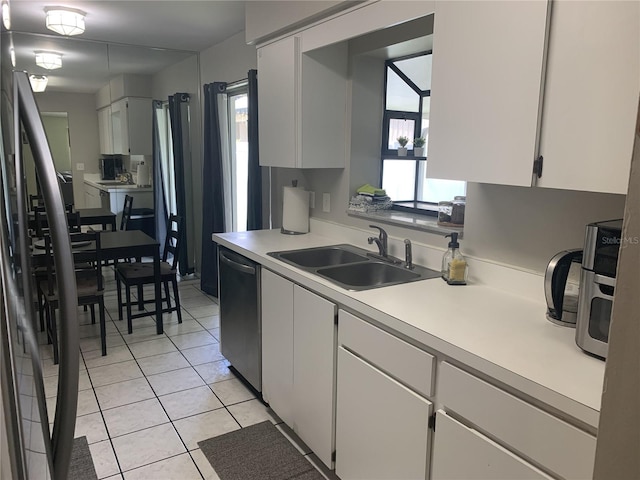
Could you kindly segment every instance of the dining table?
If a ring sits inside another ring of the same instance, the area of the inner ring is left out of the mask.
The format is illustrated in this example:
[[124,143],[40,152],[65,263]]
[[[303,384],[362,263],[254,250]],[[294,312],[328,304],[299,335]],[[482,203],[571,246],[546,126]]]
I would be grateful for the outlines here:
[[[116,231],[116,214],[112,212],[107,208],[80,208],[73,211],[78,212],[80,217],[80,225],[84,226],[101,225],[103,230],[107,230],[110,226],[111,231]],[[36,228],[36,219],[35,212],[29,212],[28,215],[29,228],[34,229]]]
[[[155,295],[155,308],[156,330],[159,335],[163,333],[161,282],[159,242],[139,229],[120,231],[106,231],[100,232],[101,258],[105,260],[114,260],[116,264],[118,260],[136,257],[151,257],[153,262]],[[38,242],[43,242],[38,240],[33,242],[32,258],[35,265],[42,265],[45,259],[44,251]],[[76,245],[72,244],[72,251],[84,251],[96,248],[93,242],[88,244],[84,243]],[[146,314],[136,314],[141,316]]]
[[116,214],[112,212],[107,208],[80,208],[75,210],[80,214],[80,224],[85,226],[94,225],[101,225],[104,231],[110,226],[112,231],[116,231]]

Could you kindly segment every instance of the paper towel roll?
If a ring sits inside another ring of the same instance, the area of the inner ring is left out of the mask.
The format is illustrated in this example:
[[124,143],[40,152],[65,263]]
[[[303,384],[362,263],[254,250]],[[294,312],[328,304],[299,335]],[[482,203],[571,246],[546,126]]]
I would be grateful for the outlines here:
[[292,234],[300,234],[309,232],[309,192],[300,188],[285,186],[283,194],[283,213],[282,232]]
[[147,186],[151,185],[150,176],[150,170],[149,166],[144,163],[139,163],[137,170],[137,186]]

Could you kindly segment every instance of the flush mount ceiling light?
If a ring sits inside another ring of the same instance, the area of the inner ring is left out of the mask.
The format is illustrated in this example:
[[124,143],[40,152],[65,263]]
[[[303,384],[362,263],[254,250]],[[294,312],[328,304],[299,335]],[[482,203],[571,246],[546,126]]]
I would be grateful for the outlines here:
[[41,75],[35,75],[31,74],[29,77],[31,85],[33,92],[44,92],[46,88],[48,80],[47,76]]
[[46,27],[51,30],[62,35],[69,36],[81,34],[84,32],[85,28],[84,18],[86,13],[80,10],[63,7],[49,7],[45,9],[46,17]]
[[35,51],[35,59],[36,65],[46,69],[51,70],[61,68],[62,64],[62,56],[60,53],[48,51]]
[[11,30],[11,22],[10,11],[9,0],[2,0],[1,8],[2,16],[2,20],[4,25],[7,30]]

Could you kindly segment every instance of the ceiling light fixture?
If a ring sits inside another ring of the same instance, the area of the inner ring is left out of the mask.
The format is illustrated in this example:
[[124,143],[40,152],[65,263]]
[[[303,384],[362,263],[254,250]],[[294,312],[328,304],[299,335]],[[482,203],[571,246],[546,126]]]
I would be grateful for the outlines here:
[[33,92],[44,92],[46,88],[48,80],[47,76],[41,75],[35,75],[31,74],[29,77],[31,85]]
[[35,51],[35,61],[36,65],[46,69],[51,70],[61,68],[62,64],[62,56],[60,53],[48,51]]
[[2,12],[2,20],[4,25],[7,30],[11,30],[11,20],[10,11],[9,0],[2,0],[1,10]]
[[15,50],[12,46],[10,49],[10,56],[12,65],[15,69],[16,63],[16,57]]
[[45,9],[46,17],[46,27],[51,30],[62,35],[69,36],[81,34],[85,31],[85,23],[84,18],[87,14],[80,10],[62,7],[49,7]]

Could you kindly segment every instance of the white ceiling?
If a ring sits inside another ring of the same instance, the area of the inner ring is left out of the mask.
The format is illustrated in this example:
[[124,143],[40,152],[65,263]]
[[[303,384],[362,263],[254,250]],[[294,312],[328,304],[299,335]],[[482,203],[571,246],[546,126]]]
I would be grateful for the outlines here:
[[[167,1],[150,0],[142,1],[53,0],[46,2],[39,0],[10,0],[12,28],[17,68],[32,73],[49,75],[49,90],[84,92],[95,92],[111,77],[123,73],[151,74],[222,41],[244,30],[244,1],[183,0]],[[81,35],[73,37],[63,37],[46,29],[44,8],[53,6],[65,6],[86,11],[86,31]],[[35,65],[34,50],[53,50],[63,54],[63,68],[49,72]]]

